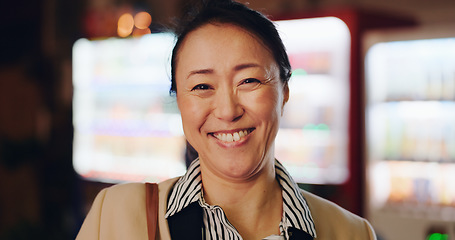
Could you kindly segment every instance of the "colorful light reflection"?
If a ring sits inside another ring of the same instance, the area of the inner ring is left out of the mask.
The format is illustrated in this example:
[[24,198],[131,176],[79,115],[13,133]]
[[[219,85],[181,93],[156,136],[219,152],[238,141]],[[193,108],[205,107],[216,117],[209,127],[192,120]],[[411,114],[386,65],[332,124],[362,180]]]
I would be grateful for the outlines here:
[[430,234],[427,238],[427,240],[448,240],[449,238],[448,234],[434,233]]

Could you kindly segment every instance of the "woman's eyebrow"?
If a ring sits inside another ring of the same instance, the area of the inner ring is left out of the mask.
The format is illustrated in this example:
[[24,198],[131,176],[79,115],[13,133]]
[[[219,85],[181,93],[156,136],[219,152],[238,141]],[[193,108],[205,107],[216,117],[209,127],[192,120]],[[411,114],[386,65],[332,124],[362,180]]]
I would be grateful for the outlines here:
[[215,71],[212,69],[197,69],[199,70],[194,70],[189,73],[187,77],[187,79],[194,75],[203,74],[211,74]]
[[[236,65],[233,69],[237,72],[248,68],[260,68],[262,67],[258,64],[254,63],[245,63],[243,64]],[[200,69],[194,70],[189,73],[187,77],[187,79],[194,75],[199,75],[210,74],[214,73],[214,69],[213,69],[207,68],[209,69]]]
[[247,68],[258,68],[262,67],[258,64],[254,63],[243,63],[245,64],[240,64],[235,66],[234,69],[235,71],[239,71]]

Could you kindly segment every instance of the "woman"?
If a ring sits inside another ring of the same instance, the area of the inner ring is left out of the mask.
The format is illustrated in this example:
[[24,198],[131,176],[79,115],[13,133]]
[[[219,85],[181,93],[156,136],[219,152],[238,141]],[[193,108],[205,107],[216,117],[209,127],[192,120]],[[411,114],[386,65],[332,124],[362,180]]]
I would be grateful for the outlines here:
[[[274,142],[289,93],[290,64],[283,45],[272,22],[259,13],[237,3],[229,1],[210,1],[179,33],[172,57],[172,87],[181,113],[184,132],[188,141],[200,155],[191,165],[185,175],[159,184],[158,234],[161,239],[375,239],[374,233],[367,221],[350,213],[331,203],[299,189],[282,165],[274,157]],[[147,239],[147,223],[145,213],[144,184],[125,184],[104,190],[99,194],[78,235],[78,239]]]

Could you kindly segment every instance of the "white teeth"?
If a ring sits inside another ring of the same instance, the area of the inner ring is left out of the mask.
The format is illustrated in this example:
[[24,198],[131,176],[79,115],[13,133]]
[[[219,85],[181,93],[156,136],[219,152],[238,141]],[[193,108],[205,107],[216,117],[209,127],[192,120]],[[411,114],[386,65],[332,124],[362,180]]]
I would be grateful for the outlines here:
[[243,130],[243,131],[236,132],[232,134],[230,133],[214,134],[215,137],[220,140],[226,142],[230,142],[239,141],[239,140],[249,134],[247,130]]
[[245,131],[239,131],[239,137],[241,138],[247,135],[245,133],[247,132]]
[[233,137],[232,134],[228,134],[230,133],[226,134],[226,141],[228,142],[232,142],[233,141]]
[[240,137],[243,137],[248,135],[248,131],[246,130],[238,132],[240,133]]
[[233,134],[233,140],[236,141],[240,140],[239,132],[238,134],[237,132]]

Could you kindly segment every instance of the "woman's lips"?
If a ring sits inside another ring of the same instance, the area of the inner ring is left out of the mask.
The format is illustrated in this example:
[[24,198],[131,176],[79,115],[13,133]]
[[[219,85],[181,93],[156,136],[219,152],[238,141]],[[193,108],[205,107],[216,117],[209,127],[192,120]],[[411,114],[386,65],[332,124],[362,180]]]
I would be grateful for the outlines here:
[[211,133],[211,135],[215,137],[217,139],[223,142],[228,142],[228,143],[232,142],[236,142],[240,141],[249,135],[254,129],[255,128],[250,128],[248,129],[244,129],[226,132],[219,132]]

